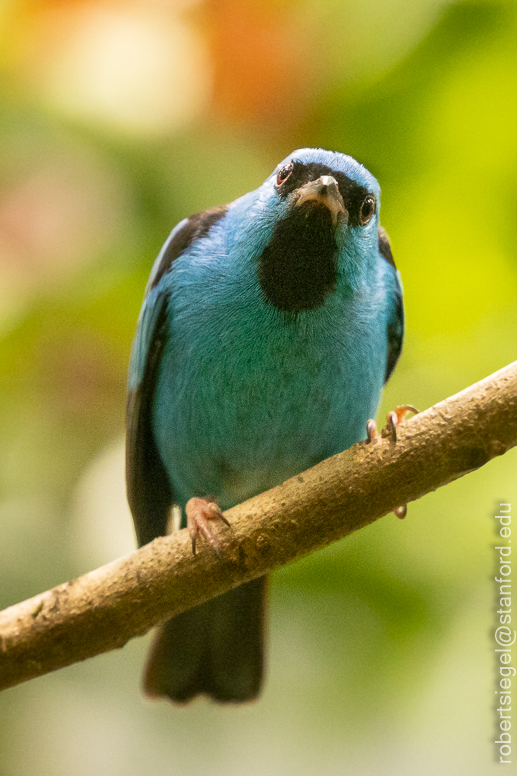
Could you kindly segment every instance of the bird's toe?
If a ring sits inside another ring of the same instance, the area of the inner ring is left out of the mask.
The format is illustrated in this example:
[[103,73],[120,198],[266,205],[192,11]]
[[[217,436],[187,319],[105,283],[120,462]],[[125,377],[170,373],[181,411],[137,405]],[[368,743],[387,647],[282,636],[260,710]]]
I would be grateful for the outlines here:
[[193,554],[196,554],[196,542],[198,537],[202,536],[216,553],[220,556],[220,549],[218,541],[216,537],[209,526],[209,520],[220,520],[229,527],[231,527],[229,522],[224,516],[221,509],[214,500],[209,497],[204,498],[194,497],[187,502],[185,509],[187,517],[187,525],[191,537]]

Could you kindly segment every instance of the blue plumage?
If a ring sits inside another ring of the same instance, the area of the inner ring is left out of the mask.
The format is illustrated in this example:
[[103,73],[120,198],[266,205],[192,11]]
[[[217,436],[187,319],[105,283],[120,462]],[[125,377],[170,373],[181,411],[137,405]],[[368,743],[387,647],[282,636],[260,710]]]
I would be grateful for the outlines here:
[[[223,510],[366,438],[366,420],[374,415],[383,385],[388,378],[400,353],[403,331],[401,289],[385,232],[379,226],[380,189],[374,177],[351,157],[318,149],[301,149],[284,160],[262,186],[222,208],[214,208],[182,221],[172,232],[155,263],[148,284],[132,352],[129,381],[127,463],[128,494],[140,545],[165,532],[171,503],[184,507],[191,497],[215,496]],[[148,692],[182,701],[202,691],[222,701],[247,699],[257,694],[262,673],[261,612],[264,584],[260,579],[166,623],[157,641],[147,671]]]

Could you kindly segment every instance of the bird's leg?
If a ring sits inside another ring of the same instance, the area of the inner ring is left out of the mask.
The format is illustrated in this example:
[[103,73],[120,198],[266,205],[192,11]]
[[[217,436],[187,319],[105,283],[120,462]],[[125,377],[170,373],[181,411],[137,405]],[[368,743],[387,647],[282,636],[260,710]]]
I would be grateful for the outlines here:
[[197,537],[201,534],[216,553],[219,555],[220,551],[217,539],[209,528],[209,520],[221,520],[229,527],[231,527],[229,522],[224,516],[220,508],[212,497],[208,496],[204,498],[194,497],[187,502],[185,509],[187,517],[187,525],[191,537],[193,554],[196,554],[196,543]]
[[[406,415],[410,412],[417,414],[418,410],[413,406],[408,404],[406,405],[400,405],[396,407],[395,411],[390,411],[387,416],[387,426],[383,428],[381,434],[379,434],[375,420],[371,419],[367,420],[367,443],[379,442],[381,437],[385,438],[390,436],[395,443],[397,439],[396,427],[404,421]],[[401,519],[405,517],[407,513],[407,505],[404,504],[397,507],[393,510],[395,515]]]

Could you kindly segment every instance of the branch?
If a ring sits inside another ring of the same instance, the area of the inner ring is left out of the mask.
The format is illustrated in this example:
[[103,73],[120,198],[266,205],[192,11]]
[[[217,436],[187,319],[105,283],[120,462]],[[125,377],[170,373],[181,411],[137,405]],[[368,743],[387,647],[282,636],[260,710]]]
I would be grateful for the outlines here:
[[369,444],[362,442],[274,488],[225,512],[233,529],[220,528],[221,558],[204,545],[194,557],[186,529],[156,540],[125,557],[0,612],[0,690],[101,653],[123,646],[131,637],[144,634],[155,624],[354,532],[398,507],[478,468],[517,444],[517,361],[489,377],[408,420],[397,428],[397,441],[381,438]]

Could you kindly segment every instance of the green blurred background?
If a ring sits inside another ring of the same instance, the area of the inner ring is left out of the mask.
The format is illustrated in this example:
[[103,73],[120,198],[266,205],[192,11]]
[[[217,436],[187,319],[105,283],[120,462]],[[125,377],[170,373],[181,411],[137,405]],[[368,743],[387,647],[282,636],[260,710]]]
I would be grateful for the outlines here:
[[[127,362],[145,282],[153,260],[172,226],[186,215],[230,200],[259,185],[280,159],[299,146],[320,146],[350,153],[376,174],[383,188],[382,220],[390,235],[406,294],[407,336],[404,354],[385,394],[381,412],[408,401],[423,409],[515,360],[517,265],[517,6],[515,2],[446,2],[442,0],[204,0],[0,1],[0,607],[7,606],[122,555],[135,547],[123,484],[123,427]],[[405,522],[389,516],[343,542],[276,573],[272,583],[269,666],[266,687],[258,703],[240,708],[220,708],[201,700],[184,709],[142,700],[138,688],[148,638],[134,640],[123,649],[4,692],[0,697],[0,776],[102,776],[143,774],[408,774],[484,775],[495,772],[494,549],[494,517],[500,501],[517,503],[516,451],[411,506]]]

